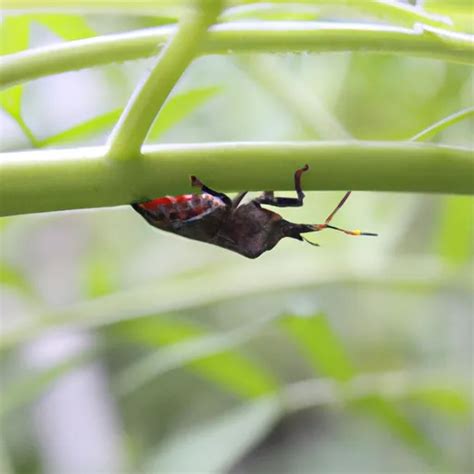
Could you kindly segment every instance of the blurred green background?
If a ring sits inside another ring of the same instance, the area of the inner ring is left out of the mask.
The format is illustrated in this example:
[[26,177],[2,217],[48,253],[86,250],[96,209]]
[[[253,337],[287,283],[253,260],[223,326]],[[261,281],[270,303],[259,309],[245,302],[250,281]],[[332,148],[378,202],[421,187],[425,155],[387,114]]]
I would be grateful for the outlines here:
[[[314,235],[321,248],[288,240],[253,262],[231,252],[154,230],[128,207],[20,216],[1,219],[1,292],[1,473],[190,472],[270,473],[427,472],[473,472],[472,427],[473,202],[471,197],[356,192],[337,216],[337,225],[380,233],[377,239],[356,239],[330,232]],[[473,79],[470,67],[410,57],[343,53],[308,55],[208,56],[197,59],[185,73],[155,125],[150,142],[167,143],[355,138],[373,140],[405,140],[436,121],[473,103]],[[141,60],[38,79],[24,86],[19,114],[40,145],[69,147],[104,143],[114,121],[152,60]],[[97,34],[147,27],[167,20],[138,16],[66,15],[28,21],[27,46],[32,47]],[[308,192],[303,209],[282,209],[283,217],[299,222],[321,222],[341,198],[341,193]],[[29,149],[32,145],[10,113],[0,114],[3,150]],[[462,121],[434,137],[436,142],[472,148],[472,120]]]

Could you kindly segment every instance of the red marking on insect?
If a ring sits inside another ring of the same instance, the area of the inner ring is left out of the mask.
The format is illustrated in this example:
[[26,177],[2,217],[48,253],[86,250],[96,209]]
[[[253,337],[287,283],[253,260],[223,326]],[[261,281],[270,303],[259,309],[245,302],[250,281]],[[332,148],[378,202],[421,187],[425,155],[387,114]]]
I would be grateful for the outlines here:
[[195,176],[190,177],[192,185],[201,188],[201,194],[187,194],[176,196],[167,196],[132,204],[133,208],[144,217],[146,221],[155,227],[192,239],[209,243],[231,250],[250,258],[256,258],[266,251],[271,250],[284,236],[307,242],[313,245],[319,245],[305,240],[301,234],[329,229],[340,231],[350,235],[376,236],[377,234],[339,228],[330,224],[334,216],[347,200],[351,193],[347,192],[339,203],[322,224],[298,224],[287,221],[278,214],[262,207],[263,204],[279,207],[298,207],[303,205],[304,195],[301,185],[301,175],[309,169],[307,165],[295,172],[294,179],[297,198],[275,197],[273,191],[268,191],[247,203],[240,204],[247,192],[240,193],[232,201],[227,195],[215,191],[207,187]]
[[187,221],[202,216],[216,208],[225,205],[220,199],[207,193],[199,195],[189,194],[174,196],[169,196],[158,198],[152,200],[137,204],[137,206],[159,221],[166,221],[168,225],[176,221]]

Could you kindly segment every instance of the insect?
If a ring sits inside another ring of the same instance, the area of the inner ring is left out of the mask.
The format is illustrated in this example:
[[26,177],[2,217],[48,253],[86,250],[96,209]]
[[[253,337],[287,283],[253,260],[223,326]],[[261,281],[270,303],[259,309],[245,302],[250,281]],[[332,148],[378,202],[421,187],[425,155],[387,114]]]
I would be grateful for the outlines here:
[[189,194],[161,197],[143,202],[133,203],[132,207],[154,227],[192,239],[216,245],[238,253],[249,258],[256,258],[266,251],[273,249],[282,238],[287,237],[307,242],[313,245],[319,245],[305,239],[301,234],[331,229],[355,236],[376,236],[377,234],[339,228],[330,224],[334,216],[347,200],[351,193],[347,192],[339,203],[322,224],[298,224],[287,221],[278,214],[261,206],[262,204],[279,207],[298,207],[303,205],[305,195],[301,188],[301,175],[310,169],[307,164],[294,173],[294,183],[297,198],[283,197],[275,197],[273,191],[268,191],[247,203],[241,203],[247,192],[242,192],[232,200],[225,194],[210,189],[195,176],[191,176],[191,185],[201,189],[201,194]]

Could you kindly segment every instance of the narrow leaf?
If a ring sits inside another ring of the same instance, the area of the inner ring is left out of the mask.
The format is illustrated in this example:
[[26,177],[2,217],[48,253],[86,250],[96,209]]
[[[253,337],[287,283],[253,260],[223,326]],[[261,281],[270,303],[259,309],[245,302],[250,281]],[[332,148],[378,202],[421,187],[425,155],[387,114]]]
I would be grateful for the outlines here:
[[[4,55],[13,53],[27,49],[29,44],[30,19],[23,15],[17,16],[8,16],[4,17],[0,25],[0,54]],[[4,90],[0,91],[0,104],[12,117],[16,119],[21,116],[21,102],[23,90],[23,85],[17,85]]]
[[472,197],[449,196],[444,199],[439,232],[436,245],[441,256],[453,264],[460,264],[465,263],[469,260],[473,253],[474,231],[473,221],[474,213],[474,201]]
[[226,472],[240,459],[263,439],[271,430],[281,415],[281,409],[276,397],[267,397],[245,405],[219,418],[178,434],[161,445],[159,450],[147,467],[144,472],[157,473],[211,473]]
[[205,103],[222,90],[217,86],[210,87],[198,88],[172,96],[164,105],[153,125],[148,136],[149,141],[151,139],[155,140],[191,113],[201,105]]
[[122,109],[114,109],[116,110],[97,116],[92,119],[81,123],[69,129],[40,141],[39,146],[43,147],[54,144],[66,142],[74,142],[94,136],[109,129],[113,126],[120,116]]
[[26,294],[32,294],[32,289],[30,284],[25,277],[21,272],[5,262],[0,261],[0,284],[16,289]]
[[14,217],[0,217],[0,233],[4,231],[15,219]]
[[154,317],[140,320],[121,323],[111,330],[113,334],[118,334],[131,340],[154,347],[168,346],[168,350],[164,350],[140,361],[125,372],[119,380],[118,389],[123,394],[131,392],[153,378],[172,369],[183,366],[231,392],[244,397],[253,397],[275,391],[278,386],[270,374],[246,357],[236,352],[227,349],[243,342],[255,332],[256,327],[227,334],[217,335],[209,335],[199,328],[187,322],[176,320],[167,320],[163,317]]
[[76,40],[95,36],[96,32],[88,25],[84,17],[79,15],[57,14],[32,14],[27,16],[32,20],[33,20],[45,26],[61,38],[68,41]]
[[27,49],[29,44],[29,30],[30,20],[24,15],[9,15],[4,17],[0,25],[0,55],[5,55],[21,51]]
[[72,370],[93,360],[96,354],[90,351],[86,354],[81,354],[45,370],[39,371],[32,371],[20,379],[2,387],[2,402],[0,405],[0,418],[38,399],[50,386],[54,382],[63,376],[68,374]]
[[282,325],[293,337],[298,343],[301,349],[318,373],[342,381],[347,381],[356,373],[350,360],[347,355],[341,342],[330,326],[328,321],[325,315],[320,314],[312,317],[302,317],[290,316],[282,320]]
[[[157,138],[163,133],[208,100],[221,89],[217,87],[206,87],[208,88],[197,89],[173,96],[164,106],[153,127],[150,133],[150,137]],[[43,147],[55,144],[67,142],[73,142],[86,139],[105,131],[110,130],[117,121],[123,110],[119,108],[95,117],[87,121],[81,123],[69,129],[40,141],[39,146]]]
[[[323,315],[318,315],[308,318],[291,316],[283,320],[283,325],[295,338],[315,368],[318,373],[328,376],[340,382],[349,382],[356,375],[356,371],[346,353],[342,344],[337,336],[330,327],[327,318]],[[376,394],[375,394],[364,397],[356,403],[364,412],[378,420],[384,426],[390,430],[406,444],[417,451],[419,455],[429,460],[434,460],[436,455],[436,463],[441,465],[441,456],[438,447],[420,430],[416,427],[406,415],[402,413],[395,403]],[[348,389],[344,384],[340,389]]]
[[94,254],[93,258],[88,259],[85,263],[83,275],[83,284],[84,292],[87,297],[94,298],[113,293],[116,289],[116,282],[114,278],[117,272],[112,262],[107,259]]
[[422,431],[416,427],[404,413],[400,410],[396,404],[377,395],[373,395],[357,401],[353,402],[353,406],[363,409],[364,412],[368,412],[384,425],[410,448],[416,452],[424,459],[433,465],[440,467],[445,465],[445,461],[439,447]]
[[408,398],[409,401],[422,404],[439,412],[443,412],[450,415],[466,417],[465,416],[472,412],[472,402],[470,402],[468,394],[464,391],[447,387],[434,387],[426,387],[418,389],[412,392]]

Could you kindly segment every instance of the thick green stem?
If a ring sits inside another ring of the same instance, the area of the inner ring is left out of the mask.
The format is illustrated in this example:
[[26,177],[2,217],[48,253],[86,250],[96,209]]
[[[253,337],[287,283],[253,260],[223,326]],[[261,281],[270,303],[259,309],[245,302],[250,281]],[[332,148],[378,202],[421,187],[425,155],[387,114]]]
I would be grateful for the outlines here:
[[[117,14],[160,15],[169,15],[178,14],[189,5],[189,0],[122,0],[118,2],[114,0],[63,0],[59,2],[55,0],[2,0],[2,8],[15,10],[28,9],[40,10],[54,8],[55,11],[80,11],[86,13],[108,12],[112,10]],[[427,12],[420,8],[392,0],[301,0],[297,3],[311,5],[319,10],[329,8],[331,12],[341,7],[390,22],[409,26],[419,22],[433,26],[451,26],[450,17],[445,17]],[[230,9],[227,16],[239,15],[241,7],[248,12],[248,0],[226,0],[226,5],[236,7]],[[254,0],[250,2],[258,7],[259,3],[269,4],[266,0]],[[273,4],[283,3],[288,9],[288,0],[273,0]],[[268,5],[269,9],[276,5]]]
[[[403,54],[439,59],[453,62],[470,64],[474,64],[474,42],[472,36],[450,32],[426,26],[415,29],[357,24],[302,22],[240,22],[213,26],[202,46],[202,53],[255,52],[312,52],[355,51]],[[116,62],[120,62],[155,55],[157,50],[157,45],[164,45],[169,37],[175,33],[177,27],[168,26],[127,33],[110,35],[60,44],[9,55],[0,58],[0,87],[7,87],[17,83],[57,73]]]
[[474,158],[471,150],[431,144],[407,142],[275,142],[271,143],[226,143],[146,146],[142,151],[143,160],[113,161],[106,158],[106,147],[4,153],[0,162],[0,215],[8,215],[81,208],[119,205],[162,195],[190,192],[189,176],[195,174],[210,186],[225,192],[268,189],[293,190],[293,171],[308,162],[312,170],[304,176],[304,187],[308,190],[366,190],[474,194]]
[[201,0],[190,12],[183,17],[176,32],[159,55],[156,63],[143,82],[139,84],[122,114],[110,137],[108,157],[115,159],[128,159],[138,154],[155,118],[174,86],[197,53],[208,28],[215,20],[219,12],[219,2],[214,1],[209,9],[205,0]]

